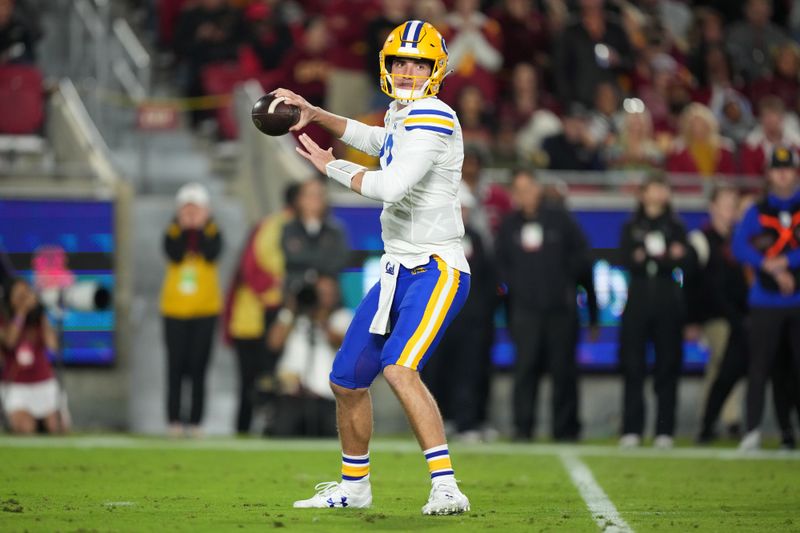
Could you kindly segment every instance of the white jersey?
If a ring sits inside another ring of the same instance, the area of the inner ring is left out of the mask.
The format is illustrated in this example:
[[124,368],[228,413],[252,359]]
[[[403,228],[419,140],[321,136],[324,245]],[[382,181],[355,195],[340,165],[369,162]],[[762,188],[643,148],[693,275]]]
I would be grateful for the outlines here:
[[469,273],[469,267],[461,243],[464,232],[460,204],[457,197],[464,154],[462,131],[455,113],[448,105],[433,97],[413,101],[399,110],[397,102],[392,102],[385,116],[384,127],[371,127],[349,118],[342,140],[357,149],[380,158],[381,170],[365,172],[360,192],[363,196],[385,202],[381,216],[382,236],[386,253],[396,258],[405,268],[413,268],[428,262],[431,255],[436,254],[452,268]]

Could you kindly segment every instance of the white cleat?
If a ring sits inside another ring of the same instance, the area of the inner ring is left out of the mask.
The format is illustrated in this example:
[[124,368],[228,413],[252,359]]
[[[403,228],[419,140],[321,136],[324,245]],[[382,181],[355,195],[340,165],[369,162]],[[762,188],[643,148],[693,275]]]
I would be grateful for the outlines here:
[[752,430],[745,435],[740,443],[738,447],[739,451],[755,451],[760,449],[761,445],[761,432],[758,430]]
[[428,501],[422,508],[422,515],[446,515],[459,514],[470,510],[470,504],[468,499],[459,489],[455,481],[434,481],[431,490]]
[[674,448],[674,440],[672,436],[664,434],[660,435],[657,435],[654,440],[653,445],[656,449],[668,450]]
[[315,486],[316,494],[309,499],[296,501],[292,504],[294,508],[367,508],[371,506],[372,500],[371,487],[368,481],[364,481],[356,483],[343,483],[333,481],[319,483]]
[[623,435],[620,439],[619,444],[620,448],[638,448],[641,444],[641,438],[638,434],[631,433]]

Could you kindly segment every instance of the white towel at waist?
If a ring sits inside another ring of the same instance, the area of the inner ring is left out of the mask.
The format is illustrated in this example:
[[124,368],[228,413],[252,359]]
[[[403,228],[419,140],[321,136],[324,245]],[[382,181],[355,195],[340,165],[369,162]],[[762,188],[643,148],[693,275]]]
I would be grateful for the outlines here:
[[398,273],[399,275],[400,262],[388,254],[384,254],[381,258],[380,264],[381,270],[379,300],[378,307],[369,328],[369,332],[374,334],[383,335],[388,334],[390,327],[389,322],[391,309],[395,292]]

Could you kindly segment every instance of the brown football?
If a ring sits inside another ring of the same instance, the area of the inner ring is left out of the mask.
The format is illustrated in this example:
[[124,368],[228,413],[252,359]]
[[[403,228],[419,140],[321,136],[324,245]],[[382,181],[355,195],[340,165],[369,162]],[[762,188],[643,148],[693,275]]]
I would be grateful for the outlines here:
[[266,134],[272,136],[279,136],[287,134],[289,129],[299,121],[300,115],[300,110],[297,106],[286,104],[283,97],[276,97],[270,93],[261,97],[254,105],[251,114],[252,120],[257,129]]

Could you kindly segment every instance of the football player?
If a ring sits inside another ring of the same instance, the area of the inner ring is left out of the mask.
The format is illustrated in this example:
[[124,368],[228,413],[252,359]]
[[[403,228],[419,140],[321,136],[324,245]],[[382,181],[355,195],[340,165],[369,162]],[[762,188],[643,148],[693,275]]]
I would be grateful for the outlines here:
[[313,497],[295,502],[294,507],[370,507],[372,500],[368,449],[373,425],[369,387],[378,374],[382,373],[401,403],[423,451],[433,484],[422,514],[456,514],[469,510],[469,501],[457,486],[438,406],[418,375],[444,332],[465,301],[470,285],[469,267],[461,243],[464,230],[457,196],[463,158],[462,131],[454,110],[436,98],[446,73],[448,53],[443,36],[429,23],[411,19],[391,31],[379,55],[381,90],[394,99],[385,115],[384,127],[370,127],[311,105],[300,96],[281,88],[273,93],[301,109],[301,116],[293,131],[315,122],[353,147],[380,158],[380,170],[372,171],[348,161],[335,159],[330,149],[323,149],[302,133],[298,152],[329,177],[361,195],[384,202],[380,219],[385,252],[381,260],[381,279],[362,300],[334,362],[329,381],[337,399],[337,420],[342,450],[342,482],[320,483]]

